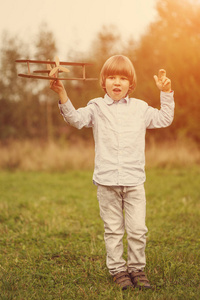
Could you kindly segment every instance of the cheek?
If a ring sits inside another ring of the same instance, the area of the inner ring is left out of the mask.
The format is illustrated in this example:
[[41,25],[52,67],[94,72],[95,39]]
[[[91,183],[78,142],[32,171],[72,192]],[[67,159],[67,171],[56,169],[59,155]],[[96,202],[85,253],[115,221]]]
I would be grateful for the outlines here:
[[107,86],[106,81],[102,82],[101,85],[102,89],[106,92],[107,88]]
[[128,84],[124,85],[124,89],[128,91],[129,91],[130,87],[130,86],[129,82]]
[[110,89],[111,85],[109,82],[105,82],[105,87],[106,89]]

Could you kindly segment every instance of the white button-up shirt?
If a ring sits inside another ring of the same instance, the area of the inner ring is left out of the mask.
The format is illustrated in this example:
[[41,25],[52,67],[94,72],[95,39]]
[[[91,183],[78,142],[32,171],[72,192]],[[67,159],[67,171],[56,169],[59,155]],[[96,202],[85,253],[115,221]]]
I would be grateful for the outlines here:
[[136,186],[142,184],[146,180],[145,171],[145,139],[146,129],[166,127],[172,123],[174,112],[174,92],[168,93],[161,92],[161,106],[160,110],[153,108],[143,101],[138,99],[127,97],[119,101],[113,101],[107,94],[102,98],[97,98],[90,101],[86,107],[75,109],[70,100],[63,104],[59,104],[60,111],[63,116],[65,121],[71,125],[79,129],[86,127],[92,127],[95,144],[95,165],[93,177],[94,182],[98,184],[105,185],[114,186],[118,185],[123,186]]

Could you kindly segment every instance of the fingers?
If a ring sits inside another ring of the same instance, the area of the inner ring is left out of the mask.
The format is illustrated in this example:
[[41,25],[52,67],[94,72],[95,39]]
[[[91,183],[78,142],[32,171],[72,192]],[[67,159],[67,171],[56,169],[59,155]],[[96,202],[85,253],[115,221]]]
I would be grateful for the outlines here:
[[[57,78],[55,78],[56,76],[55,72],[54,74],[50,76],[50,72],[52,69],[51,65],[49,64],[47,64],[47,70],[49,70],[49,85],[50,89],[57,93],[58,94],[60,94],[62,91],[63,93],[64,87],[61,81]],[[54,78],[56,79],[51,79]]]
[[171,81],[170,79],[166,77],[166,71],[164,69],[160,69],[158,73],[158,77],[157,75],[154,75],[154,79],[158,88],[163,91],[167,91],[171,89]]
[[164,69],[160,69],[158,73],[158,77],[157,75],[154,75],[154,78],[157,84],[160,80],[160,82],[166,78],[166,71]]
[[165,78],[164,82],[163,80],[162,91],[167,92],[169,92],[167,93],[171,92],[171,80],[169,78]]
[[171,81],[169,78],[166,77],[162,79],[162,83],[163,87],[164,87],[172,82]]
[[166,77],[166,71],[164,69],[160,69],[158,73],[158,77],[157,77],[160,82],[162,85],[162,87],[166,86],[170,81],[170,79]]
[[166,71],[164,69],[160,69],[158,73],[158,78],[159,80],[163,78],[164,77],[166,77]]
[[154,79],[157,85],[158,83],[159,79],[158,81],[158,76],[156,75],[154,75]]
[[50,80],[50,89],[53,89],[55,86],[55,80]]
[[57,92],[60,88],[61,86],[60,82],[58,82],[60,81],[56,79],[54,80],[50,80],[49,82],[50,86],[50,90],[51,89]]

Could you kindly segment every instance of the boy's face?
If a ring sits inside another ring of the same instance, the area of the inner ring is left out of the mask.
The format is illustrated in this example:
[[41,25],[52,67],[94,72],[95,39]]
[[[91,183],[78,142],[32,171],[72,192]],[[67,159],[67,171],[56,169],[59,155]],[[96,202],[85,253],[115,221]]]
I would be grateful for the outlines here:
[[111,98],[115,101],[118,101],[127,96],[129,90],[130,84],[129,80],[126,76],[120,75],[111,75],[106,78],[105,85],[106,91]]

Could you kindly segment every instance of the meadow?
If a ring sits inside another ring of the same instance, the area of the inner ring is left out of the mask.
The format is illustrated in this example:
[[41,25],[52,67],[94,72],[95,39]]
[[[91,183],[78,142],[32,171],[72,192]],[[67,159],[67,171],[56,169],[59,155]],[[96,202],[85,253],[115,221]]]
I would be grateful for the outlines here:
[[[33,168],[33,164],[20,169],[12,165],[2,168],[0,172],[0,299],[46,299],[117,299],[157,299],[162,300],[181,299],[200,299],[200,246],[199,230],[200,208],[200,170],[198,164],[187,164],[180,166],[165,165],[164,160],[155,166],[147,167],[147,180],[145,184],[147,200],[147,225],[149,229],[146,248],[147,264],[146,271],[154,289],[142,292],[137,290],[123,292],[115,286],[106,268],[103,224],[100,218],[98,203],[96,196],[96,188],[92,183],[92,168],[82,160],[82,170],[67,166],[63,157],[65,168],[56,171],[55,164],[48,167],[43,165]],[[127,248],[125,235],[125,258]],[[88,160],[91,153],[87,152]],[[57,167],[61,164],[60,159]]]
[[[7,170],[38,171],[65,171],[69,169],[82,170],[92,170],[94,165],[94,145],[93,141],[85,141],[75,138],[72,143],[62,139],[57,141],[51,140],[47,142],[38,140],[9,140],[0,142],[0,169]],[[146,166],[149,167],[190,167],[196,165],[200,165],[200,152],[199,145],[191,140],[179,140],[171,142],[165,141],[161,143],[156,143],[152,138],[146,146]]]

